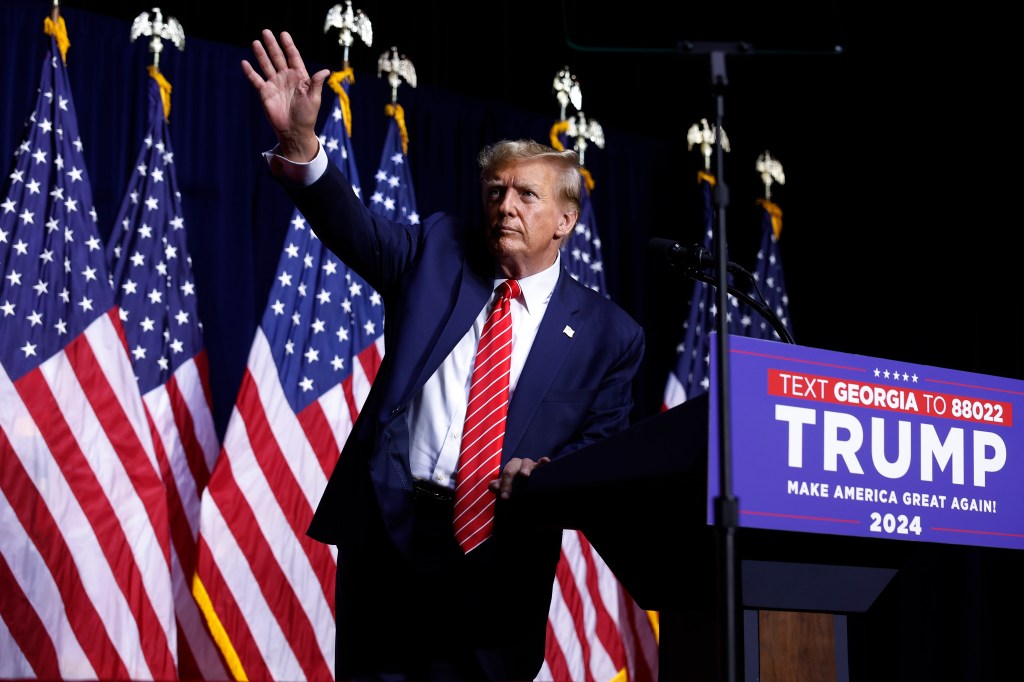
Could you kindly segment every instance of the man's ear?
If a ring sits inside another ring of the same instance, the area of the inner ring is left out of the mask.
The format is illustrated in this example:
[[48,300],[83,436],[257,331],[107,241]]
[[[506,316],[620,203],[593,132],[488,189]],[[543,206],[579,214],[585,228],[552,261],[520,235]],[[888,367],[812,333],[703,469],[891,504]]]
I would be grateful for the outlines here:
[[559,238],[564,237],[572,231],[579,217],[579,209],[573,209],[563,213],[556,231],[556,236]]

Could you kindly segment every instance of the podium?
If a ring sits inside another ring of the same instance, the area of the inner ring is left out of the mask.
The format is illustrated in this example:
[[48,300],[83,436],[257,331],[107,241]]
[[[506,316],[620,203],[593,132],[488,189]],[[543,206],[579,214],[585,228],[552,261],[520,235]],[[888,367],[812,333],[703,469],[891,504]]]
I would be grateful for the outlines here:
[[[530,478],[518,482],[511,499],[536,522],[582,531],[639,606],[646,610],[659,611],[661,626],[661,680],[713,680],[715,608],[715,529],[707,523],[708,473],[708,398],[705,394],[640,422],[630,428],[534,470]],[[848,547],[814,534],[804,538],[778,537],[778,532],[739,529],[741,587],[747,679],[759,679],[754,662],[762,658],[757,641],[773,636],[758,619],[759,612],[840,614],[866,611],[896,573],[884,560],[871,561],[875,550],[855,541]],[[806,666],[809,647],[834,646],[834,642],[797,642]],[[791,628],[794,622],[790,616],[781,627]],[[702,652],[697,657],[684,652]]]
[[[1024,612],[1024,580],[998,580],[1024,568],[1024,457],[1023,382],[734,336],[730,341],[733,481],[741,515],[736,540],[745,679],[767,681],[771,655],[792,646],[795,632],[814,638],[832,675],[813,679],[883,679],[901,669],[911,678],[960,676],[973,676],[979,667],[1022,666],[1016,644],[1024,630],[1016,614],[1004,628],[985,609]],[[582,531],[640,607],[661,612],[661,680],[714,680],[718,596],[717,530],[710,521],[709,503],[716,495],[717,463],[716,391],[640,421],[623,431],[536,469],[514,492],[511,500],[534,521]]]

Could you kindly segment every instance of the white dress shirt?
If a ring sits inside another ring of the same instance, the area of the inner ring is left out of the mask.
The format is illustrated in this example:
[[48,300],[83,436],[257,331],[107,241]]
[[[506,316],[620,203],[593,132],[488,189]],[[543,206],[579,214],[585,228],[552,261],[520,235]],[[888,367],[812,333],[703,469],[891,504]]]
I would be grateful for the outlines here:
[[[454,488],[454,475],[458,460],[476,349],[487,317],[497,295],[493,292],[473,325],[412,401],[407,414],[410,433],[410,463],[414,478],[426,479],[437,485]],[[510,379],[510,401],[560,273],[560,253],[552,265],[540,273],[518,280],[522,294],[511,302],[513,334]],[[494,279],[494,289],[506,278]]]

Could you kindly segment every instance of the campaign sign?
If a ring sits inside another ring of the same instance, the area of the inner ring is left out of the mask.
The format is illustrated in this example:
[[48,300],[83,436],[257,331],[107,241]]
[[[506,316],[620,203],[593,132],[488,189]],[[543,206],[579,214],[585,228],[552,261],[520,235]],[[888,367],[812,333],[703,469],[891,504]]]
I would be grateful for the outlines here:
[[[740,527],[1019,549],[1024,548],[1024,388],[1022,381],[737,336],[729,336],[729,380],[732,493],[738,500]],[[714,523],[713,501],[719,496],[718,388],[712,379],[709,398],[709,488],[708,523]],[[710,377],[717,378],[717,352],[712,352]]]

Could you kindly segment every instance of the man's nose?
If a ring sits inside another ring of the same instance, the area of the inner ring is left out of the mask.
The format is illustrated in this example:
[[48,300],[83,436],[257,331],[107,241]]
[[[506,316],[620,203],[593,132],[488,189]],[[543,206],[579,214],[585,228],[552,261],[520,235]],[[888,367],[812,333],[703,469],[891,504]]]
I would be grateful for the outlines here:
[[517,198],[513,192],[506,192],[503,196],[499,206],[500,211],[505,214],[508,214],[514,212],[517,202]]

